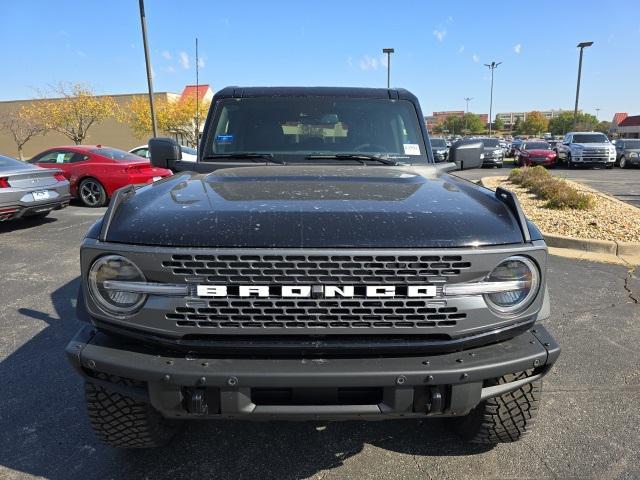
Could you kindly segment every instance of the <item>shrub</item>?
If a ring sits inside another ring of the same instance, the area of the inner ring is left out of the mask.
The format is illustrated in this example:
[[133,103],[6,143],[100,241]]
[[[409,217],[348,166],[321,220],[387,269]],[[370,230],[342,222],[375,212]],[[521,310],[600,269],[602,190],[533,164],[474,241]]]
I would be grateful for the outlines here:
[[537,166],[535,167],[526,167],[513,169],[510,173],[508,178],[511,182],[519,185],[531,192],[541,199],[546,200],[545,208],[558,209],[569,209],[586,210],[593,207],[593,197],[580,192],[568,184],[564,180],[553,177],[543,166]]

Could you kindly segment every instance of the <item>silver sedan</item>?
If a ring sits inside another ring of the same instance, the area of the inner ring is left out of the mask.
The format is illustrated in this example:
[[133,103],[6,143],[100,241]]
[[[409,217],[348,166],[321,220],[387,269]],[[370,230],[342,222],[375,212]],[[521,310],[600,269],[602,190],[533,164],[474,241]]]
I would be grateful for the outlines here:
[[64,176],[61,170],[41,168],[18,160],[0,155],[0,221],[8,220],[26,217],[44,217],[49,214],[51,210],[67,207],[70,199],[69,190],[69,182]]

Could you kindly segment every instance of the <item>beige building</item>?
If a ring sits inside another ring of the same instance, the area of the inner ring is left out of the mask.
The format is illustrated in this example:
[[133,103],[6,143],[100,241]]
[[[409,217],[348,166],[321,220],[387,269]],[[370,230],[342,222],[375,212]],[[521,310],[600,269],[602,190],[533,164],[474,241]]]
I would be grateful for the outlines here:
[[[129,150],[139,145],[146,144],[148,139],[153,135],[149,132],[149,137],[137,138],[128,124],[112,117],[89,129],[87,138],[84,143],[89,144],[101,144],[125,150]],[[46,134],[34,137],[23,147],[23,155],[27,159],[46,149],[56,146],[72,144],[68,138],[56,132],[47,132]],[[0,130],[0,155],[5,155],[17,158],[18,153],[16,145],[8,132]],[[0,122],[8,115],[16,111],[22,106],[40,100],[31,100],[0,101]],[[174,101],[179,99],[184,95],[194,95],[195,86],[186,86],[182,94],[178,94],[167,92],[156,92],[153,98],[157,101]],[[140,96],[148,97],[147,93],[110,95],[120,107],[125,108],[134,97]],[[203,100],[210,101],[214,94],[208,85],[199,85],[198,94]],[[172,136],[166,132],[162,135]]]

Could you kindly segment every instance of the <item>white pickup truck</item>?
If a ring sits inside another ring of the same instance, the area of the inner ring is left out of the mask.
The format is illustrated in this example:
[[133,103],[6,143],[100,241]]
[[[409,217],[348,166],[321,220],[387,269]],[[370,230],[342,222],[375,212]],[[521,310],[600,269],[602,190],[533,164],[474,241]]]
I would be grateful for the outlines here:
[[557,160],[565,162],[569,168],[578,165],[599,165],[608,168],[613,168],[616,158],[616,152],[615,147],[609,140],[605,134],[597,132],[569,132],[565,136],[562,142],[556,145]]

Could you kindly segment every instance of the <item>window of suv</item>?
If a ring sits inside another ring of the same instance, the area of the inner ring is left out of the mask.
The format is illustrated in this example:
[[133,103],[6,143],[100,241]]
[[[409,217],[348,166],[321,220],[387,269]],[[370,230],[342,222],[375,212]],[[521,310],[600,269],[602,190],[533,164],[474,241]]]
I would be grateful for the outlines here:
[[500,145],[500,141],[499,139],[487,138],[489,139],[484,139],[482,140],[485,147],[494,148],[499,147]]
[[589,134],[583,134],[577,133],[573,135],[573,143],[609,143],[609,139],[606,135],[597,133]]
[[445,140],[444,139],[436,138],[431,138],[430,141],[431,145],[433,149],[443,149],[447,148],[447,145]]
[[206,162],[209,155],[249,152],[270,153],[287,161],[304,161],[307,155],[358,154],[376,155],[391,158],[401,158],[405,161],[428,162],[427,156],[417,113],[413,103],[404,100],[334,97],[291,97],[267,97],[228,99],[219,102],[212,124],[211,132],[208,136],[203,158]]

